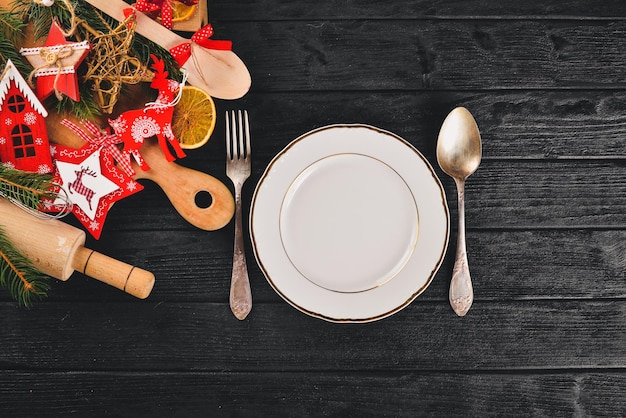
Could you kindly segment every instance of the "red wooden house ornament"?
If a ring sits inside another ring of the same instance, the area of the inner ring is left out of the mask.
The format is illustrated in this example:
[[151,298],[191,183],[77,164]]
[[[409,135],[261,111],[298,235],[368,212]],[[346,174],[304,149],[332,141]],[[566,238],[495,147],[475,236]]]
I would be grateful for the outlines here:
[[45,119],[48,113],[28,84],[15,67],[11,60],[7,60],[6,66],[0,77],[0,159],[2,163],[10,167],[21,170],[42,173],[40,174],[51,172],[53,168]]

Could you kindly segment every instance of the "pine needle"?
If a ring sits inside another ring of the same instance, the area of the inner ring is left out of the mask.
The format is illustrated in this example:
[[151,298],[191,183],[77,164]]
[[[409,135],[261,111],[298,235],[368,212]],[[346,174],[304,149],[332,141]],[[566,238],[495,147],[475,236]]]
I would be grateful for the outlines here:
[[21,14],[17,11],[13,10],[8,10],[0,9],[0,27],[2,30],[4,38],[5,37],[14,44],[17,44],[26,25],[22,18]]
[[19,71],[27,74],[30,70],[28,65],[23,61],[23,57],[20,55],[16,46],[20,41],[26,25],[22,18],[21,13],[15,10],[7,10],[0,8],[0,62],[3,68],[6,64],[7,60],[11,60]]
[[48,281],[49,277],[37,269],[28,259],[18,252],[7,237],[2,227],[0,227],[0,286],[7,289],[10,294],[19,306],[30,307],[34,299],[40,299],[47,296],[47,292],[50,288]]
[[47,7],[31,2],[29,6],[26,10],[27,21],[32,22],[33,32],[33,39],[36,41],[44,37],[48,34],[52,21],[52,7]]
[[43,200],[52,200],[56,199],[56,195],[53,191],[53,178],[51,174],[42,174],[12,169],[4,165],[0,164],[0,195],[10,200],[19,202],[29,208],[36,210],[40,208]]
[[10,40],[1,38],[0,35],[0,62],[1,60],[0,73],[5,66],[9,58],[13,63],[20,73],[24,74],[28,74],[31,70],[29,66],[23,62],[22,57],[17,50],[14,45]]
[[79,83],[79,89],[80,101],[76,102],[64,95],[60,101],[53,95],[47,103],[54,103],[57,113],[62,114],[70,114],[80,120],[90,119],[94,117],[102,114],[102,113],[94,98],[93,91],[90,84],[84,83]]

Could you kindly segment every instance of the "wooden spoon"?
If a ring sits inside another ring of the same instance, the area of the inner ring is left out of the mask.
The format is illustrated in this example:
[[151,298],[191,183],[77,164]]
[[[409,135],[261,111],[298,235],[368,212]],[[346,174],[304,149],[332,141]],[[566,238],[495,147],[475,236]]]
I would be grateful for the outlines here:
[[[140,150],[142,156],[151,169],[144,172],[133,160],[132,166],[135,171],[134,179],[147,179],[155,182],[161,187],[179,214],[192,225],[204,230],[217,230],[227,225],[233,216],[235,207],[233,197],[229,189],[220,181],[211,175],[184,167],[172,162],[167,161],[156,140],[150,139],[145,142]],[[75,148],[79,148],[85,144],[83,140],[70,129],[60,124],[63,116],[51,111],[46,121],[49,136],[51,141],[58,144]],[[207,207],[200,207],[196,202],[197,194],[205,191],[211,195],[211,204]],[[77,120],[72,121],[77,124]]]
[[465,239],[464,192],[465,181],[478,167],[481,161],[482,149],[480,132],[474,118],[468,110],[462,107],[457,107],[451,111],[442,124],[438,138],[437,147],[437,159],[441,169],[454,179],[457,187],[458,197],[458,209],[459,223],[456,256],[449,294],[450,303],[454,311],[460,316],[464,316],[469,310],[473,302],[473,289],[468,264]]
[[[191,224],[201,229],[208,230],[217,230],[228,224],[234,213],[234,199],[229,189],[218,179],[205,173],[187,168],[166,160],[163,153],[155,140],[149,140],[141,147],[141,153],[144,159],[151,169],[147,171],[142,171],[137,164],[133,162],[133,168],[136,173],[134,179],[148,179],[153,181],[161,187],[179,214]],[[196,197],[203,192],[210,193],[212,202],[209,207],[202,208],[196,202]]]
[[[212,96],[221,99],[236,99],[245,95],[251,87],[251,78],[247,68],[238,56],[233,51],[213,50],[204,48],[192,43],[192,57],[181,67],[188,71],[188,82],[193,85],[204,90]],[[188,43],[189,39],[183,38],[137,10],[136,32],[151,40],[168,51],[181,44]],[[86,0],[90,4],[119,21],[125,21],[123,10],[132,6],[122,0]]]

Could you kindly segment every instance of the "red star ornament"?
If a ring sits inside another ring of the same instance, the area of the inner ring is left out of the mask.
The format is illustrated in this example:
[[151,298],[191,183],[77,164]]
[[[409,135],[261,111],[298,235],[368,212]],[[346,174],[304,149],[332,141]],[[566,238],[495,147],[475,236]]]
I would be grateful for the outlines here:
[[[79,149],[57,145],[51,146],[51,152],[56,166],[55,178],[60,186],[59,192],[66,195],[73,204],[72,213],[95,238],[99,240],[108,211],[113,203],[137,192],[144,188],[140,184],[116,167],[114,158],[110,152],[102,152],[102,147],[89,142]],[[62,210],[65,202],[60,199],[53,202],[47,202],[46,209],[52,211]]]
[[57,22],[53,21],[46,41],[43,47],[23,48],[19,51],[31,64],[34,68],[34,74],[37,78],[36,83],[37,97],[42,101],[54,92],[60,100],[62,93],[76,102],[80,101],[77,75],[76,70],[89,53],[90,47],[88,41],[78,42],[68,42],[62,30]]

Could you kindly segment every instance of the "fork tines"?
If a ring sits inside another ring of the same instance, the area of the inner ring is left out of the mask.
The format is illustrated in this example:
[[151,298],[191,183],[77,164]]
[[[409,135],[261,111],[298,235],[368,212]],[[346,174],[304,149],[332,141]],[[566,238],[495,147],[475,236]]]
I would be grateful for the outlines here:
[[236,159],[247,159],[251,153],[249,126],[248,112],[239,110],[226,111],[226,139],[227,157],[229,160]]

